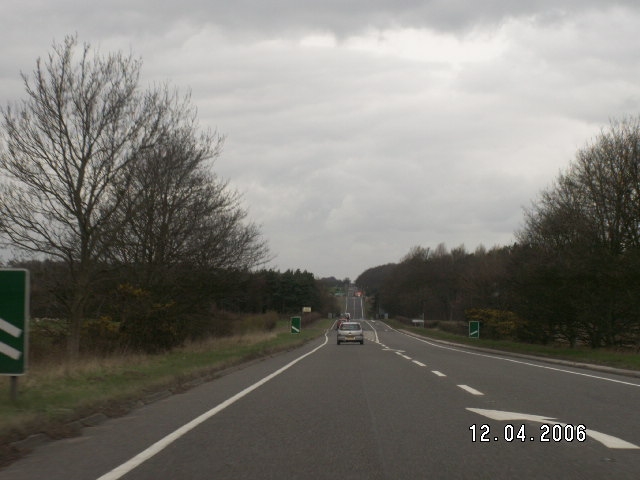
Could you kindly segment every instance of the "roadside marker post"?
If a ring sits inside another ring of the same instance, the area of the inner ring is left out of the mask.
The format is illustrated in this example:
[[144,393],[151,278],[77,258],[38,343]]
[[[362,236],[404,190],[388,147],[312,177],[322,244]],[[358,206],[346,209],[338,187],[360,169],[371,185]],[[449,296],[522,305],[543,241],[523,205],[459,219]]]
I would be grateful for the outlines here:
[[299,334],[301,330],[301,317],[291,317],[291,333],[294,334]]
[[29,304],[29,271],[24,269],[0,269],[0,375],[11,376],[11,383],[10,394],[13,401],[17,399],[17,376],[25,374],[27,360]]
[[469,337],[472,338],[479,338],[480,336],[480,322],[478,321],[469,321]]

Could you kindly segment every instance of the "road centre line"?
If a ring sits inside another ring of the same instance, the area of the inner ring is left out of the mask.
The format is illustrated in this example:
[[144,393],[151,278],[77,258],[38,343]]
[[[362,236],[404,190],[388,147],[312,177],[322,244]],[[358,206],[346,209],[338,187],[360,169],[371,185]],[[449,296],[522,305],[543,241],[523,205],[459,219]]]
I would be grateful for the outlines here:
[[194,419],[158,441],[140,453],[114,469],[98,478],[98,480],[117,480],[146,461],[201,424],[223,410],[282,373],[303,359],[311,355],[323,347],[328,344],[328,332],[325,332],[325,341],[319,346],[295,359],[279,369],[224,401],[208,411]]
[[[640,387],[640,383],[636,383],[613,379],[596,375],[579,372],[570,371],[570,370],[532,363],[505,357],[469,351],[458,348],[450,347],[434,343],[397,330],[400,333],[416,340],[435,347],[472,355],[510,362],[533,367],[539,368],[586,377],[601,380],[637,387]],[[576,368],[580,368],[578,365]]]
[[466,385],[456,385],[460,388],[464,390],[473,395],[479,396],[483,396],[484,394],[481,392],[473,388]]
[[446,375],[438,371],[433,371],[431,372],[440,377],[446,377]]
[[423,363],[416,360],[413,360],[413,364],[414,363],[421,367],[426,367],[426,364]]

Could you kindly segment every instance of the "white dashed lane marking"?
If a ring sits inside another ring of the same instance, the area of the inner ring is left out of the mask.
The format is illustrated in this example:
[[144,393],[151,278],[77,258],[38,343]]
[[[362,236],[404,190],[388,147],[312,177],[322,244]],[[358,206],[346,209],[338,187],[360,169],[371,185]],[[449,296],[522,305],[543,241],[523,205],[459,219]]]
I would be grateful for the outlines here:
[[460,388],[464,390],[473,395],[480,396],[484,395],[483,393],[473,388],[466,385],[456,385]]

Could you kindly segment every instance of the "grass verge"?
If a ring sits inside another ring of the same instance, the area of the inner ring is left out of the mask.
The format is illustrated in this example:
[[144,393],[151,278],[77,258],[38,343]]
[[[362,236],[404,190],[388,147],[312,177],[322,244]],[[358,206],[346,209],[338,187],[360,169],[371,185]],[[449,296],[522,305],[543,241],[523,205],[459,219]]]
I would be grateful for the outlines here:
[[185,389],[187,384],[196,379],[212,379],[226,368],[254,359],[298,347],[310,340],[323,334],[330,325],[330,320],[321,320],[304,328],[300,334],[292,335],[289,331],[289,323],[282,320],[272,332],[252,332],[228,338],[219,338],[191,344],[161,355],[147,355],[135,354],[101,358],[84,358],[74,362],[44,363],[30,366],[27,374],[19,378],[19,394],[16,402],[10,401],[9,378],[0,384],[0,444],[7,444],[35,433],[44,433],[53,439],[73,435],[67,425],[99,411],[109,416],[121,415],[154,393],[166,390],[179,391]]
[[640,371],[640,354],[627,351],[618,351],[607,349],[593,349],[585,347],[570,348],[565,346],[528,344],[504,340],[474,339],[430,328],[413,327],[394,320],[389,320],[388,323],[395,328],[405,330],[417,335],[438,340],[444,340],[464,345],[468,345],[513,353],[524,354],[603,366]]

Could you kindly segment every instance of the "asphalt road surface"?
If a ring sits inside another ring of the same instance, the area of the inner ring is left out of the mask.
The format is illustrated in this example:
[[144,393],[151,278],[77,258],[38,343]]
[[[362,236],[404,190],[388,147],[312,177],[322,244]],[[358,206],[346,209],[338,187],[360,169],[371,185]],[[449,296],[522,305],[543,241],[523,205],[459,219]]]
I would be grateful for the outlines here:
[[365,321],[365,345],[336,345],[334,331],[300,349],[252,363],[214,381],[138,409],[128,415],[84,430],[81,437],[53,442],[0,471],[0,479],[98,479],[105,480],[128,479],[439,479],[443,478],[498,479],[562,478],[567,479],[640,479],[640,379],[469,350],[417,339],[387,327],[383,322]]
[[364,316],[364,310],[363,299],[362,297],[353,295],[353,292],[350,291],[348,295],[345,298],[345,312],[349,313],[352,320],[361,320]]

